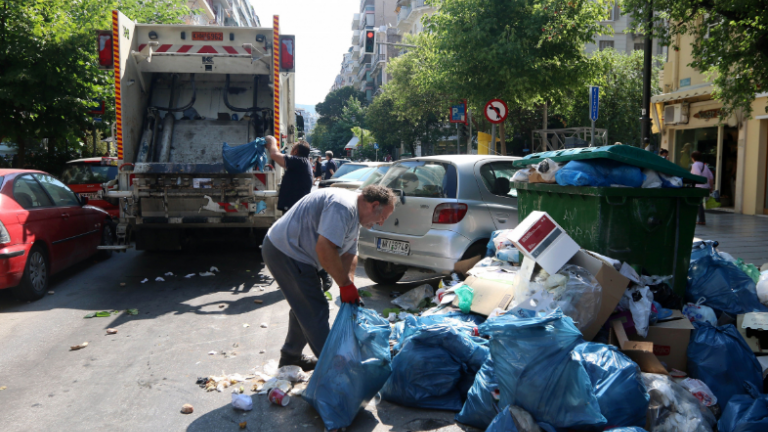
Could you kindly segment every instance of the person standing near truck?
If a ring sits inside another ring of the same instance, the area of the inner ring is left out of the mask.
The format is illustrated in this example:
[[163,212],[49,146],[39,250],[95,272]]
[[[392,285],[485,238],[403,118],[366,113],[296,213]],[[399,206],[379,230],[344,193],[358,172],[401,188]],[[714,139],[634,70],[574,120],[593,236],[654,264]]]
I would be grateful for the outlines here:
[[359,303],[360,299],[354,280],[357,261],[357,248],[360,226],[370,229],[377,224],[382,224],[393,213],[396,201],[393,190],[377,185],[369,185],[359,193],[342,189],[330,188],[318,190],[304,197],[271,227],[266,236],[262,248],[263,260],[291,307],[287,335],[281,351],[279,366],[296,365],[307,371],[313,370],[318,358],[301,354],[308,343],[315,356],[320,355],[330,330],[328,301],[324,295],[316,274],[319,269],[325,269],[340,287],[341,301],[345,303]]
[[326,151],[325,155],[327,160],[324,173],[323,179],[329,179],[333,176],[338,168],[335,161],[333,159],[333,151]]

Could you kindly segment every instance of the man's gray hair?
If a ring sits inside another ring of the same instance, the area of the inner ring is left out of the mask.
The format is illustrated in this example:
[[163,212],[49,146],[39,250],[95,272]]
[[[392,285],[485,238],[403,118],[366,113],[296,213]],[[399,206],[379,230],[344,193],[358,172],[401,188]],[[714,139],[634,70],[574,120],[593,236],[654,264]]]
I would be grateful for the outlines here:
[[332,158],[333,156],[333,152],[329,150],[325,152],[325,156],[330,157]]
[[392,189],[378,185],[369,185],[362,189],[362,195],[366,202],[372,203],[377,202],[382,206],[395,205],[398,199]]

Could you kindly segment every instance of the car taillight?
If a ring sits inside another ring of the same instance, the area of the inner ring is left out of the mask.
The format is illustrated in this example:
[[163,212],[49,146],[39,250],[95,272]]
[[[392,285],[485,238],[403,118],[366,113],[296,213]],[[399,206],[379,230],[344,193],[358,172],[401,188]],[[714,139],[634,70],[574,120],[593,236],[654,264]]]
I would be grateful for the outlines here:
[[454,224],[460,222],[465,216],[468,210],[468,206],[466,204],[456,203],[443,203],[436,206],[433,215],[433,223],[438,224]]
[[11,242],[10,236],[7,230],[2,222],[0,220],[0,244],[6,244]]

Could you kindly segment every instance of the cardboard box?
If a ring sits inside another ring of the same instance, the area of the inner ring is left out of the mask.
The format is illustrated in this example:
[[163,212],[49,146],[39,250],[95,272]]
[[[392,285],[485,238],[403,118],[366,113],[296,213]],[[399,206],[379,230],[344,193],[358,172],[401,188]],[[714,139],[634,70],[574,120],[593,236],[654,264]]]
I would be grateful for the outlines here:
[[580,247],[546,212],[534,211],[507,235],[515,246],[519,250],[526,256],[532,259],[550,274],[555,274],[579,251]]
[[667,371],[656,356],[654,354],[654,343],[645,341],[629,341],[621,322],[615,319],[611,323],[611,343],[618,346],[620,350],[637,364],[643,372],[668,375]]
[[629,336],[629,340],[640,341],[647,341],[653,343],[653,352],[658,359],[669,367],[687,372],[687,349],[690,341],[691,333],[694,328],[691,322],[686,318],[682,314],[679,310],[673,310],[673,314],[671,318],[677,318],[682,317],[682,319],[658,323],[650,326],[646,338],[636,335]]
[[592,340],[608,320],[624,294],[630,282],[629,279],[622,275],[610,264],[600,259],[586,251],[580,249],[567,263],[578,265],[584,268],[592,274],[601,285],[602,291],[601,306],[596,320],[582,332],[585,340]]
[[[505,310],[514,297],[514,285],[491,280],[482,279],[474,276],[470,276],[463,282],[474,290],[473,299],[471,306],[471,312],[487,316],[497,308],[500,308]],[[458,306],[458,297],[453,302],[453,306]]]
[[[768,326],[768,313],[759,312],[757,313],[741,314],[737,315],[736,328],[750,348],[755,353],[768,354],[768,344],[761,344],[759,339],[750,331],[750,336],[746,335],[749,327],[755,331],[765,331]],[[744,323],[746,314],[753,318],[746,323]]]

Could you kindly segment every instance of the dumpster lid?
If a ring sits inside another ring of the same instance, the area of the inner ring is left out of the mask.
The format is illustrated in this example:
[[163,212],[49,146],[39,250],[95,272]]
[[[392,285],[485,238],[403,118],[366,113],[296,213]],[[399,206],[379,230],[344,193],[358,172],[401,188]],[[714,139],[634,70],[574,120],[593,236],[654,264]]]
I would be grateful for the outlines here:
[[538,163],[543,160],[549,158],[557,162],[565,162],[573,160],[596,159],[608,159],[643,168],[648,168],[667,175],[680,177],[691,182],[704,184],[708,180],[704,177],[695,175],[674,163],[664,159],[648,151],[628,145],[609,145],[609,146],[577,148],[543,152],[532,154],[513,162],[513,166],[519,168]]

